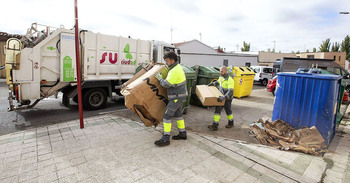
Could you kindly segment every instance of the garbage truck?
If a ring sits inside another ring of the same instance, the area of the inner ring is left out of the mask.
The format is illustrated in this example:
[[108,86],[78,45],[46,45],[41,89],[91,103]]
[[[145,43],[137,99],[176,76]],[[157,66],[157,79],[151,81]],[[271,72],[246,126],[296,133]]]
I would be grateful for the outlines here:
[[70,107],[70,98],[77,103],[77,77],[81,77],[82,83],[82,92],[83,106],[89,110],[95,110],[105,107],[108,98],[122,98],[120,91],[122,84],[133,77],[136,68],[144,64],[155,63],[164,63],[163,58],[164,52],[173,51],[180,56],[180,50],[172,45],[158,41],[142,40],[102,34],[86,30],[79,30],[81,76],[77,76],[76,67],[75,44],[75,29],[66,29],[62,26],[58,28],[33,23],[21,40],[14,38],[10,38],[7,42],[5,66],[7,83],[9,87],[9,111],[31,108],[35,106],[40,100],[55,95],[59,92],[63,92],[62,101],[63,105]]

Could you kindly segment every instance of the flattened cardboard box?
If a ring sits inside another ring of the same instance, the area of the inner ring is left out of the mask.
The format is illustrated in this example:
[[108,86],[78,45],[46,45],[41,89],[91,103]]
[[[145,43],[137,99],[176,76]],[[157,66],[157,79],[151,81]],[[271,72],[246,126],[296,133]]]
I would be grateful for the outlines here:
[[218,102],[217,99],[221,96],[223,96],[223,94],[214,86],[201,85],[197,85],[196,88],[196,94],[203,105],[204,106],[224,106],[225,102],[225,100],[221,102]]
[[168,71],[165,65],[155,65],[148,71],[142,75],[134,76],[138,78],[133,81],[123,88],[121,93],[125,96],[125,106],[131,110],[139,116],[143,122],[145,126],[157,126],[162,120],[164,111],[166,106],[168,102],[167,97],[167,92],[166,88],[162,87],[159,82],[154,76],[155,72],[160,72],[165,79]]

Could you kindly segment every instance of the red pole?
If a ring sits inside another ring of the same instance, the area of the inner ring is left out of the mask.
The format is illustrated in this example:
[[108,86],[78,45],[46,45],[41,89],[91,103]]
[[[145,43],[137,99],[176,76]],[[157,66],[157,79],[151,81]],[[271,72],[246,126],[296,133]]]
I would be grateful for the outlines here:
[[78,15],[77,0],[75,0],[75,43],[76,57],[76,61],[77,79],[78,97],[79,116],[80,118],[80,128],[84,128],[83,113],[82,99],[81,80],[80,60],[79,43],[79,34],[78,19]]

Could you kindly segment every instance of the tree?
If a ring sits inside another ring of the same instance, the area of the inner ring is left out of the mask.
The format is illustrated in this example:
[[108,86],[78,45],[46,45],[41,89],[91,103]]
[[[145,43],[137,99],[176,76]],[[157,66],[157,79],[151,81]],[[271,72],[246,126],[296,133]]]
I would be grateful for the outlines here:
[[342,52],[346,52],[346,59],[349,60],[350,58],[350,38],[348,34],[344,39],[341,44],[341,50]]
[[306,53],[309,53],[310,52],[308,48],[306,51]]
[[336,42],[332,44],[332,46],[331,51],[334,52],[339,52],[340,48],[340,43]]
[[250,51],[250,43],[245,43],[247,42],[243,41],[243,47],[241,49],[242,52],[245,52]]
[[315,53],[317,51],[316,48],[313,48],[313,52]]
[[323,44],[320,44],[320,48],[319,46],[320,52],[329,52],[330,48],[330,38],[329,38],[327,39],[326,40],[321,43]]

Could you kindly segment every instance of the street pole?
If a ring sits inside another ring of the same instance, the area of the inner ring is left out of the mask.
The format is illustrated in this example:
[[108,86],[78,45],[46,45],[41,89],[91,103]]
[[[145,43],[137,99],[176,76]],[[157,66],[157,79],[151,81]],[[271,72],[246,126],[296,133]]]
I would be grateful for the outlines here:
[[77,0],[75,0],[75,42],[76,60],[77,81],[78,97],[78,103],[80,122],[80,127],[81,129],[84,128],[83,113],[82,99],[81,80],[80,60],[79,43],[79,34],[78,19],[78,15]]

